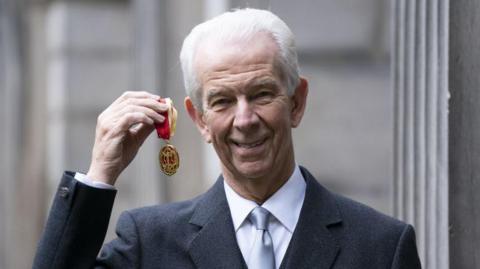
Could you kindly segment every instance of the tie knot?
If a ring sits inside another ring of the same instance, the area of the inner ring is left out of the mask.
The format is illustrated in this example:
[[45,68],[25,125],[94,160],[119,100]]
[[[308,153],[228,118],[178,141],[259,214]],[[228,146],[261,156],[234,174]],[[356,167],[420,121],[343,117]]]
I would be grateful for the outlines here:
[[251,212],[249,216],[249,220],[254,224],[257,230],[267,230],[269,218],[271,215],[269,211],[262,207],[255,207]]

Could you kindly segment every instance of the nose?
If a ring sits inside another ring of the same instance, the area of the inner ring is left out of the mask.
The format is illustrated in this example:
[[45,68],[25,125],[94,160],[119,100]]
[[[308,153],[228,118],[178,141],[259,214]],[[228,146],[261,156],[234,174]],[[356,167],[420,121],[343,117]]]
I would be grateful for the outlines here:
[[254,107],[246,100],[242,98],[243,99],[237,100],[237,104],[236,108],[235,115],[233,122],[233,127],[238,129],[241,130],[250,130],[253,128],[257,127],[259,124],[260,120],[254,109]]

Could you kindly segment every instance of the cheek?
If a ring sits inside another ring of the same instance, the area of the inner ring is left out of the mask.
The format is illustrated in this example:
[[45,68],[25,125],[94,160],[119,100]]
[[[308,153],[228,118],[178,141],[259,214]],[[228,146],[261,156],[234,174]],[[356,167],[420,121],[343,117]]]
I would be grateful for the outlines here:
[[227,117],[220,115],[212,115],[206,121],[211,137],[212,140],[218,140],[225,136],[227,133],[229,129],[228,122],[229,122]]
[[281,103],[271,104],[271,106],[261,108],[256,112],[268,126],[276,131],[284,129],[289,128],[291,121],[290,115],[285,105]]

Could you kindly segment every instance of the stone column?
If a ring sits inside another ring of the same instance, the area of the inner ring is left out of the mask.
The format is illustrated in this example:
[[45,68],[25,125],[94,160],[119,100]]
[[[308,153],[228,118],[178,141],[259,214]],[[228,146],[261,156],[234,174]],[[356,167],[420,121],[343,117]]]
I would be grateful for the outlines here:
[[424,268],[440,269],[448,267],[449,256],[448,231],[448,124],[448,0],[395,0],[392,6],[393,10],[392,74],[394,95],[394,167],[393,200],[395,216],[415,225],[420,256]]
[[449,151],[450,203],[450,268],[480,268],[480,134],[480,2],[476,0],[456,0],[450,2],[450,52],[449,87],[451,92],[449,122]]

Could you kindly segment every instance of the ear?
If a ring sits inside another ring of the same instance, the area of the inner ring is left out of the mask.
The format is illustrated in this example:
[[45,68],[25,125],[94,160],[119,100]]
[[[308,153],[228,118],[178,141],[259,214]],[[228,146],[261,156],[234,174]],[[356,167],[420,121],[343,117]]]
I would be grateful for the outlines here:
[[291,108],[291,123],[293,128],[297,127],[300,123],[305,111],[307,99],[308,91],[308,82],[305,78],[301,77],[300,78],[300,82],[293,94],[290,98],[291,98],[292,107]]
[[195,124],[197,128],[200,132],[204,139],[207,143],[211,143],[211,136],[210,131],[208,127],[204,121],[204,114],[195,107],[191,99],[187,96],[184,101],[185,108],[188,114],[192,120]]

